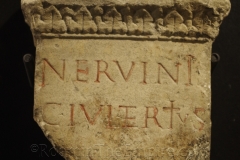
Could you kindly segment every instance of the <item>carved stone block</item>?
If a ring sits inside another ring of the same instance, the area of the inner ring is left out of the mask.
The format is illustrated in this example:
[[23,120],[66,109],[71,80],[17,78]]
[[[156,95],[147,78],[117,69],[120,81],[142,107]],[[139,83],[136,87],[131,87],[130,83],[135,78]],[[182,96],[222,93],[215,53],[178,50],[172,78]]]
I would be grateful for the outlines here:
[[143,160],[147,159],[162,160],[210,160],[210,152],[211,122],[210,118],[211,110],[211,86],[210,82],[211,54],[211,47],[213,41],[219,33],[219,27],[224,17],[229,13],[230,5],[228,0],[113,0],[100,0],[96,1],[84,0],[22,0],[22,7],[25,18],[32,30],[36,48],[35,97],[34,118],[54,147],[64,158],[71,160],[130,159]]

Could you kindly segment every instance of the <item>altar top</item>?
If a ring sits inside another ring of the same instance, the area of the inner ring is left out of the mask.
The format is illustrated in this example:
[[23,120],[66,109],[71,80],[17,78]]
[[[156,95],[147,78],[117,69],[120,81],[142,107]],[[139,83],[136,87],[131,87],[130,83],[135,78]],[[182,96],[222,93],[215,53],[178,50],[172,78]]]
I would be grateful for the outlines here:
[[120,5],[125,5],[127,4],[132,5],[150,5],[169,6],[174,6],[175,3],[199,3],[207,6],[211,8],[214,7],[219,7],[230,8],[230,4],[231,5],[229,0],[96,0],[98,1],[94,0],[22,0],[22,5],[26,4],[42,2],[47,2],[55,5],[59,4],[72,5],[84,5],[88,6],[93,5],[109,5],[113,4]]

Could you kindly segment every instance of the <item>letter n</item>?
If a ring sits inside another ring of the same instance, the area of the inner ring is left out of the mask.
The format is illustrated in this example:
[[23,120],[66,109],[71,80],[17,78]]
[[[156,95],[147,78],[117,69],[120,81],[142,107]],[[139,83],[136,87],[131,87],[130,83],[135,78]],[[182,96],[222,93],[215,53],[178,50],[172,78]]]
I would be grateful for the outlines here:
[[165,71],[173,81],[177,84],[178,84],[179,71],[179,67],[181,64],[180,63],[176,63],[175,65],[177,70],[176,73],[176,78],[173,77],[170,73],[165,67],[166,66],[164,66],[160,63],[158,63],[158,68],[159,66],[158,71],[158,83],[161,84],[160,75],[161,75],[160,70],[162,67]]
[[47,59],[43,59],[42,62],[43,62],[42,77],[42,87],[46,86],[45,85],[46,78],[45,76],[46,66],[49,66],[51,70],[55,73],[57,74],[55,75],[59,75],[57,76],[62,80],[64,80],[65,70],[65,60],[61,60],[63,61],[62,74],[59,73]]

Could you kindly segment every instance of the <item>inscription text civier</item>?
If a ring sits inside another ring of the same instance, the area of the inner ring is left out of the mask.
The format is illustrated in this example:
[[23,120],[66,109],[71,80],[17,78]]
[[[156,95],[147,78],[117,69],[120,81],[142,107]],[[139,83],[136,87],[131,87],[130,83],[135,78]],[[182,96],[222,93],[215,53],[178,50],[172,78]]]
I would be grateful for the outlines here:
[[[184,124],[188,121],[192,123],[193,128],[200,131],[204,129],[204,123],[199,116],[200,113],[205,115],[205,109],[201,108],[195,108],[191,113],[187,114],[183,121],[180,115],[181,114],[181,108],[174,107],[174,101],[169,101],[170,107],[166,107],[154,106],[152,107],[144,106],[145,110],[144,114],[135,115],[134,113],[139,106],[129,106],[119,105],[118,108],[125,114],[121,117],[120,124],[112,124],[112,119],[117,117],[113,117],[112,111],[115,106],[111,105],[100,105],[95,107],[99,108],[95,112],[90,114],[87,110],[89,106],[82,104],[69,104],[70,120],[70,126],[75,126],[75,120],[78,116],[85,117],[85,121],[92,125],[96,125],[98,119],[101,119],[100,116],[104,116],[103,113],[104,109],[106,111],[105,114],[107,113],[106,118],[106,128],[110,129],[117,128],[135,128],[133,127],[142,128],[150,128],[155,127],[163,129],[173,129],[176,122],[180,124]],[[171,118],[166,121],[169,125],[168,127],[165,123],[165,126],[161,125],[160,117],[159,112]],[[61,106],[63,105],[60,103],[46,103],[44,108],[48,107]],[[135,121],[137,118],[141,118],[143,121],[143,125],[137,125]],[[83,113],[75,112],[75,111],[80,109]],[[134,111],[129,116],[129,110]],[[189,117],[196,117],[192,119]],[[68,107],[67,105],[63,107]]]

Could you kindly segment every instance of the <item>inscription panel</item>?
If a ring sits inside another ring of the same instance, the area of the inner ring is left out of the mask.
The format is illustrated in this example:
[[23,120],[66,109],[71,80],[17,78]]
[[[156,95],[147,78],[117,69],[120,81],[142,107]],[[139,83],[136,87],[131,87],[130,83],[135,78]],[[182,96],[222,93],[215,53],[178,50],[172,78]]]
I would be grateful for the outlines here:
[[[52,142],[57,150],[63,152],[64,156],[75,155],[74,159],[122,159],[162,159],[193,159],[201,153],[208,158],[209,154],[209,148],[203,148],[197,146],[203,142],[209,145],[211,124],[210,119],[210,47],[211,43],[209,42],[199,44],[178,42],[119,40],[98,40],[42,39],[37,46],[35,86],[35,120],[40,124],[46,135],[51,137]],[[66,141],[60,143],[56,142],[67,137]]]

